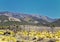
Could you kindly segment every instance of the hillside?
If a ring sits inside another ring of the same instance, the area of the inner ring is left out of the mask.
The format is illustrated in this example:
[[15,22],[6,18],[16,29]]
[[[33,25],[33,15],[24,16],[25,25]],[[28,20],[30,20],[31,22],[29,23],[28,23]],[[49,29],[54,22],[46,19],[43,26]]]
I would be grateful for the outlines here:
[[46,16],[37,15],[33,15],[20,13],[15,13],[6,11],[4,12],[0,12],[0,25],[11,25],[15,24],[20,25],[20,24],[25,25],[39,25],[46,26],[52,24],[56,24],[54,25],[59,26],[60,24],[60,20],[56,19],[53,19]]
[[58,19],[58,20],[51,23],[51,24],[55,24],[53,25],[60,27],[60,19]]

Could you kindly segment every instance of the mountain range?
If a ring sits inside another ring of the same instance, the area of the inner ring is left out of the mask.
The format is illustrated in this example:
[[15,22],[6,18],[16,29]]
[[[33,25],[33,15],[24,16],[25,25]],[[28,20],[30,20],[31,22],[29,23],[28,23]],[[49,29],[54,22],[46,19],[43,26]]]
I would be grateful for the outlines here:
[[0,25],[10,25],[14,24],[21,25],[19,24],[26,25],[39,25],[46,26],[50,24],[54,24],[56,26],[60,26],[60,19],[53,19],[46,16],[37,15],[33,15],[32,13],[32,15],[30,14],[18,13],[11,12],[5,11],[4,12],[0,12]]

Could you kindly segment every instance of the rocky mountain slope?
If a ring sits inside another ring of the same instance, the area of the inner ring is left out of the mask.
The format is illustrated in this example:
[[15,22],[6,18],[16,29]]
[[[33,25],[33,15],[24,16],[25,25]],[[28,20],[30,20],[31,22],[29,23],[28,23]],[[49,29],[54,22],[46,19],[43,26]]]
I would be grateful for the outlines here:
[[0,23],[5,24],[11,22],[12,22],[12,24],[17,22],[17,24],[29,24],[40,25],[44,25],[55,22],[56,21],[58,20],[56,19],[52,19],[46,16],[37,15],[33,15],[20,13],[15,13],[6,11],[4,12],[0,12]]

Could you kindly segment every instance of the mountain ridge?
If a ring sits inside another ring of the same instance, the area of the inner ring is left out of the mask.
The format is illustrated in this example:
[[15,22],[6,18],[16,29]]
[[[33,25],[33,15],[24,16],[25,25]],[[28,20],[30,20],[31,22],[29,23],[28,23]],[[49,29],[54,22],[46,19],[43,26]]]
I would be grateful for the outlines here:
[[[16,21],[22,23],[22,22],[25,23],[26,22],[28,24],[40,24],[45,25],[50,23],[54,23],[52,22],[57,21],[57,19],[53,19],[46,16],[36,15],[29,14],[19,13],[15,13],[6,11],[4,12],[0,12],[0,16],[3,16],[2,19],[5,19],[3,18],[4,16],[7,17],[7,21],[6,19],[4,20],[5,22],[10,21]],[[1,23],[1,18],[0,21]]]

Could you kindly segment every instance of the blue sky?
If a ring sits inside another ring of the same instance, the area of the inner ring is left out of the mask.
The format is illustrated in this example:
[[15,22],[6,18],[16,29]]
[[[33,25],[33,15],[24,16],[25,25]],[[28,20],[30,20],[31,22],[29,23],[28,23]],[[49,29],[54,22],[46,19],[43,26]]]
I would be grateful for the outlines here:
[[0,0],[0,11],[4,11],[17,12],[25,13],[32,14],[37,14],[47,16],[53,18],[60,18],[60,0]]

